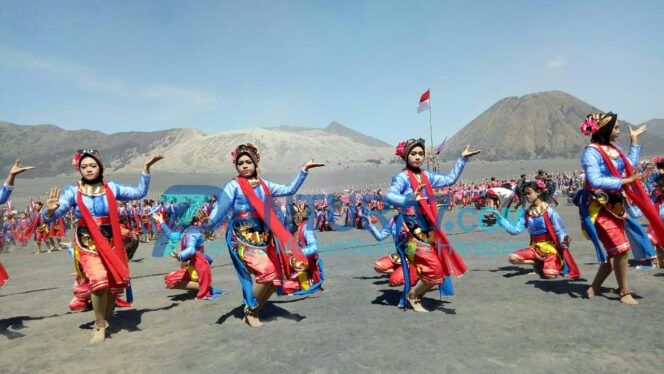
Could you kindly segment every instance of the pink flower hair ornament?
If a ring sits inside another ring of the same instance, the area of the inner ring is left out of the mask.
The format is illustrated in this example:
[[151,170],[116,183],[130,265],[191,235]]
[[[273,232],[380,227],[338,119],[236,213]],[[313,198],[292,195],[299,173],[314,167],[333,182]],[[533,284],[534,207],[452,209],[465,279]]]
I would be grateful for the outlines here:
[[540,179],[539,179],[535,181],[536,186],[541,190],[545,190],[546,189],[546,185],[545,182]]
[[586,136],[590,136],[595,133],[599,130],[599,126],[596,121],[593,117],[587,117],[584,122],[580,124],[579,128],[584,135]]
[[404,150],[407,143],[408,142],[403,141],[399,143],[398,143],[395,150],[395,155],[401,158],[403,158],[404,154]]

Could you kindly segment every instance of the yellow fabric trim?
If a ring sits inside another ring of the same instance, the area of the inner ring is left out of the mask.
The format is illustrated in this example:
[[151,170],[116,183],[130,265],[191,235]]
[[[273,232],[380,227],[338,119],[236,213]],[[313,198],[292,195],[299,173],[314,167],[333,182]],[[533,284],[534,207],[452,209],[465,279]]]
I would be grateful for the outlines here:
[[[589,205],[588,210],[589,208],[589,216],[590,218],[592,223],[594,224],[597,218],[598,214],[602,207],[602,206],[597,200],[593,200]],[[582,225],[582,233],[584,237],[586,240],[590,240],[590,238],[585,228]]]
[[198,276],[194,266],[193,265],[189,265],[187,268],[187,270],[190,276],[192,282],[198,282]]
[[87,279],[84,274],[80,267],[79,258],[79,246],[76,244],[74,244],[74,263],[77,276],[83,279]]
[[237,248],[237,252],[239,257],[243,262],[244,260],[244,253],[245,247],[242,243],[238,243]]
[[301,287],[302,290],[306,290],[310,288],[310,285],[307,272],[306,271],[302,271],[297,273],[299,274],[297,275],[299,283],[300,283]]

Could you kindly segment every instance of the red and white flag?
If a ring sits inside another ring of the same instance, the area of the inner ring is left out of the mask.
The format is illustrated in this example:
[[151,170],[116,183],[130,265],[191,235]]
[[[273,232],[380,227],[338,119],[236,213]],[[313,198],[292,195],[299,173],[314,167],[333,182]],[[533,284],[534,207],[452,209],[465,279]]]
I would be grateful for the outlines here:
[[30,213],[34,212],[35,207],[34,204],[32,196],[30,196],[29,201],[29,211]]
[[430,104],[429,98],[430,100],[430,90],[428,90],[424,93],[423,93],[420,99],[419,104],[417,108],[417,113],[420,113],[429,109],[430,107],[429,102]]

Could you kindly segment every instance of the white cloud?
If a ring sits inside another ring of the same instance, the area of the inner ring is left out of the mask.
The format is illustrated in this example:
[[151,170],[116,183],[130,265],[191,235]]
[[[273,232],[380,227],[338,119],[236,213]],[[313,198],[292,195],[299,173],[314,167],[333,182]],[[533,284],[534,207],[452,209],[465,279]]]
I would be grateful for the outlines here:
[[77,64],[71,61],[33,54],[25,51],[0,46],[0,64],[9,65],[15,68],[26,68],[43,72],[56,79],[64,80],[79,89],[97,93],[118,95],[118,96],[160,100],[198,107],[209,107],[219,103],[220,99],[218,95],[198,88],[163,84],[145,85],[135,85],[125,80],[115,77],[105,76],[88,67]]
[[566,63],[562,56],[555,56],[553,59],[547,62],[547,67],[551,69],[556,69],[561,68],[566,65],[564,64]]

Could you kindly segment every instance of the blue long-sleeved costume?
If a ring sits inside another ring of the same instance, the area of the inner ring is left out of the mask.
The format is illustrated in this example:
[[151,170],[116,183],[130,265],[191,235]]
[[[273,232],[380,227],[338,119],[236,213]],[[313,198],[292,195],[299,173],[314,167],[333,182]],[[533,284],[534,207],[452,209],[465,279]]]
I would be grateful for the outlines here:
[[0,204],[4,204],[6,202],[10,195],[13,189],[13,186],[9,186],[5,184],[4,183],[2,187],[0,190]]
[[[235,214],[242,212],[250,212],[255,213],[255,211],[251,206],[247,198],[243,193],[237,181],[233,179],[222,188],[217,195],[217,203],[210,215],[210,222],[209,226],[215,228],[222,224],[228,212],[232,209]],[[282,185],[263,180],[270,191],[272,197],[276,197],[289,196],[295,194],[309,174],[301,169],[290,185]],[[259,198],[265,200],[266,196],[261,186],[257,184],[253,188]]]
[[[511,224],[507,219],[503,218],[499,220],[499,224],[511,235],[518,235],[526,229],[530,235],[540,235],[549,233],[548,232],[543,215],[538,217],[529,216],[527,222],[525,214],[515,224]],[[568,233],[563,221],[557,211],[549,207],[547,213],[554,229],[558,242],[563,243]]]
[[[603,190],[610,193],[621,193],[621,178],[614,176],[597,149],[587,146],[581,157],[581,163],[584,170],[586,182],[592,190]],[[632,245],[632,252],[635,258],[648,258],[653,257],[655,253],[646,232],[634,218],[630,216],[625,219],[625,230],[627,237]],[[579,206],[579,212],[582,225],[595,247],[598,260],[605,263],[607,259],[601,245],[594,224],[590,216],[588,207],[590,202],[589,190],[585,188],[579,191],[574,199],[575,205]],[[636,167],[640,159],[641,145],[631,145],[626,156],[632,167]],[[627,170],[621,157],[615,159],[611,159],[613,164],[619,173],[623,174]],[[623,149],[616,145],[617,149]]]
[[[163,233],[170,241],[180,241],[183,245],[179,254],[178,255],[178,261],[182,262],[190,259],[196,253],[197,249],[204,247],[205,236],[203,230],[197,226],[193,226],[181,231],[173,231],[165,222],[160,224]],[[208,263],[212,264],[212,260],[209,256],[205,255]],[[186,236],[183,241],[182,236]]]
[[377,241],[384,241],[387,237],[392,236],[393,238],[397,238],[398,233],[396,223],[396,217],[391,220],[389,225],[386,225],[379,231],[377,227],[369,220],[367,226],[369,231],[372,235]]
[[[233,179],[226,184],[218,193],[216,197],[217,203],[210,215],[210,220],[209,227],[213,229],[222,224],[227,217],[228,212],[232,209],[234,214],[228,226],[226,240],[232,260],[242,286],[244,303],[250,308],[254,308],[259,305],[253,292],[253,286],[251,276],[245,265],[240,258],[236,250],[238,243],[232,236],[233,228],[239,216],[249,216],[251,221],[261,228],[263,224],[257,216],[255,211],[242,191],[237,180]],[[288,185],[278,184],[263,180],[269,191],[272,197],[277,197],[294,195],[304,182],[308,173],[301,169],[293,181]],[[255,184],[253,189],[258,197],[266,202],[266,196],[265,192],[260,184]]]
[[[424,231],[428,231],[432,230],[415,197],[407,172],[403,170],[392,178],[392,183],[385,196],[385,201],[394,206],[400,211],[396,224],[398,228],[402,227],[405,220],[412,221]],[[450,173],[444,175],[425,170],[421,171],[426,174],[432,189],[440,188],[450,186],[457,182],[469,158],[460,157],[456,162]],[[399,304],[400,307],[405,307],[406,303],[406,297],[410,289],[410,279],[403,247],[406,244],[399,241],[400,234],[395,237],[395,243],[401,257],[401,261],[404,273],[405,282],[404,292]],[[451,277],[447,276],[440,288],[440,296],[450,296],[454,294]],[[421,193],[423,197],[429,198],[426,188],[422,188]]]
[[[137,200],[146,196],[149,186],[150,178],[149,174],[142,173],[138,186],[131,186],[123,185],[113,181],[107,182],[117,201]],[[81,214],[76,200],[78,188],[78,185],[69,185],[64,188],[59,199],[60,206],[56,210],[52,217],[46,217],[46,209],[43,210],[42,217],[45,222],[49,223],[65,215],[73,206],[76,219],[81,219]],[[91,196],[83,194],[82,199],[84,203],[90,212],[93,218],[98,217],[109,216],[109,208],[105,194]],[[118,207],[112,207],[114,210]]]

